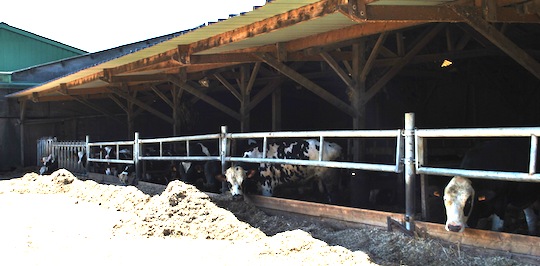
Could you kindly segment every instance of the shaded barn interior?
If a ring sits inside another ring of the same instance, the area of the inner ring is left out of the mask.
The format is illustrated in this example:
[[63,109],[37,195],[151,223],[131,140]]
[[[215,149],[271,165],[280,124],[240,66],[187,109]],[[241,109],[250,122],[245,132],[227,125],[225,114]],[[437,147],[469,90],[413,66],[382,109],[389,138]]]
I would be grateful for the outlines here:
[[[540,67],[538,63],[540,40],[539,18],[534,1],[419,1],[418,5],[400,5],[390,1],[338,1],[324,0],[301,4],[275,0],[249,13],[185,33],[147,48],[42,84],[24,91],[9,94],[11,113],[20,117],[22,126],[13,126],[10,135],[19,135],[24,147],[24,165],[35,164],[35,140],[44,136],[81,140],[88,134],[92,141],[132,139],[135,131],[143,138],[218,133],[221,125],[226,125],[229,132],[356,129],[402,129],[404,113],[414,112],[418,128],[538,126],[540,122],[539,101]],[[388,162],[393,160],[395,140],[366,140],[359,143],[345,142],[347,161]],[[430,144],[435,150],[426,161],[442,165],[457,165],[471,141],[434,140]],[[347,204],[359,206],[365,205],[369,194],[364,183],[352,184],[361,197]],[[199,31],[204,37],[191,37]]]

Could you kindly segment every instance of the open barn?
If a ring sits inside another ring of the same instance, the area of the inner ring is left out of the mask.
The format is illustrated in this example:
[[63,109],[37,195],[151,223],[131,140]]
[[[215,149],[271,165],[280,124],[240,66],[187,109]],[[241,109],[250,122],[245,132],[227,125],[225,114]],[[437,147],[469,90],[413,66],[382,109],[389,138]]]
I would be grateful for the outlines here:
[[[22,165],[34,164],[33,152],[35,140],[43,136],[56,136],[62,139],[82,140],[88,135],[93,142],[132,139],[136,132],[143,138],[183,136],[217,133],[224,124],[229,132],[247,133],[252,132],[360,130],[380,130],[404,128],[403,114],[414,113],[417,128],[480,128],[535,127],[540,124],[539,91],[540,65],[538,61],[540,6],[539,1],[505,0],[465,1],[437,0],[401,1],[312,0],[296,1],[275,0],[244,14],[235,15],[225,20],[140,43],[140,48],[119,49],[116,55],[89,54],[84,64],[61,64],[54,67],[64,68],[64,74],[28,89],[11,93],[7,97],[18,112],[20,123],[13,129],[19,136]],[[395,140],[341,141],[345,161],[386,163],[395,159]],[[473,140],[435,139],[429,142],[429,152],[422,162],[446,167],[458,165]],[[353,179],[348,185],[349,207],[366,207],[370,200],[366,179]],[[425,176],[421,184],[435,182],[436,178]],[[391,211],[403,211],[404,206],[391,206]],[[392,204],[405,203],[395,199]]]

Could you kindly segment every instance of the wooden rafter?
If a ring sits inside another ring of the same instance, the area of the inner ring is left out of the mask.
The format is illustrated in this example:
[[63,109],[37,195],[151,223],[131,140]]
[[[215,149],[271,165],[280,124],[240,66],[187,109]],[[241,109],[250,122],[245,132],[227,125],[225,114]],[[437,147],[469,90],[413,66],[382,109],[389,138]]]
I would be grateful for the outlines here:
[[231,84],[219,73],[212,74],[217,80],[221,82],[221,84],[225,86],[225,87],[234,97],[240,101],[242,100],[242,96],[238,90]]
[[[342,8],[341,12],[352,19],[361,23],[368,22],[409,21],[413,21],[425,23],[436,22],[464,22],[463,17],[453,12],[453,7],[466,7],[462,5],[440,5],[426,6],[404,5],[366,5],[366,16],[364,17],[354,15],[354,12],[349,12],[349,8]],[[521,14],[513,7],[498,7],[494,6],[491,12],[496,13],[496,22],[521,22],[526,23],[539,22],[540,20],[536,14]],[[478,10],[477,7],[469,6],[473,9]]]
[[172,101],[162,92],[153,84],[151,85],[149,85],[149,86],[153,92],[165,102],[169,107],[174,108],[174,105]]
[[275,79],[277,80],[272,81],[261,89],[254,97],[253,96],[248,107],[249,110],[251,110],[257,106],[260,102],[275,91],[283,82],[284,81],[280,78]]
[[124,112],[128,113],[128,107],[123,103],[113,94],[109,94],[108,97],[120,107]]
[[365,82],[368,74],[371,70],[373,66],[375,60],[379,53],[384,42],[385,41],[388,34],[387,32],[382,32],[379,36],[367,60],[366,61],[364,66],[361,71],[359,78],[361,82]]
[[486,21],[481,18],[481,14],[478,13],[476,9],[460,6],[455,6],[454,9],[456,13],[464,18],[468,24],[490,41],[502,50],[535,76],[540,79],[540,64],[533,58]]
[[194,43],[179,47],[178,50],[180,61],[185,64],[190,64],[190,56],[195,53],[202,51],[208,50],[212,48],[222,46],[230,43],[237,42],[284,28],[293,25],[318,18],[330,14],[335,13],[338,6],[347,2],[343,0],[325,0],[306,5],[299,8],[282,13],[248,25],[237,28],[234,30],[219,34],[203,40],[198,41]]
[[369,101],[372,97],[376,95],[389,81],[392,78],[419,52],[420,52],[423,47],[436,36],[437,33],[443,29],[446,25],[443,23],[438,23],[426,34],[424,36],[421,41],[416,44],[406,55],[402,58],[382,77],[368,90],[365,96],[362,100],[365,102]]
[[173,123],[173,119],[172,118],[153,108],[149,105],[131,96],[127,93],[120,90],[116,88],[109,87],[108,89],[115,94],[125,99],[129,102],[134,104],[154,115],[163,120],[171,124]]
[[349,74],[340,67],[337,61],[333,58],[326,52],[322,52],[321,55],[330,66],[342,80],[348,87],[353,87],[354,83]]
[[278,61],[274,58],[267,54],[261,53],[263,54],[255,54],[256,56],[261,58],[264,62],[271,66],[285,75],[314,93],[350,116],[355,116],[354,110],[346,103],[327,91],[292,69],[284,64]]
[[218,109],[238,120],[240,120],[240,114],[237,112],[226,106],[214,99],[200,91],[185,82],[181,81],[180,78],[171,75],[168,78],[169,81],[175,85],[183,89],[187,92],[197,97]]

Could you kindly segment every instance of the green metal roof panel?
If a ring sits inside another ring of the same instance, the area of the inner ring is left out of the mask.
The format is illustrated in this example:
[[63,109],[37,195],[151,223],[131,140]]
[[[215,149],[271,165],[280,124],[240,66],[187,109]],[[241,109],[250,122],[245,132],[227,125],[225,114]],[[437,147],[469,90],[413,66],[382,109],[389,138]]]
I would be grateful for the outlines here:
[[36,35],[10,26],[5,23],[0,23],[0,71],[13,71],[48,62],[80,55],[87,53],[86,52]]

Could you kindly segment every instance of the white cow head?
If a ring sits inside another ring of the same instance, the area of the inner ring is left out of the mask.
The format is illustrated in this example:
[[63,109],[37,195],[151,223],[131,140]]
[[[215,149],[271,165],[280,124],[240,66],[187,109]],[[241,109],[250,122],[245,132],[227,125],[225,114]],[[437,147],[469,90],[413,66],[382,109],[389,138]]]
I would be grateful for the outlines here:
[[444,202],[447,218],[445,228],[447,231],[456,232],[463,232],[473,207],[475,192],[471,184],[471,181],[467,178],[455,176],[448,184],[445,188],[444,193]]
[[228,168],[225,173],[225,175],[227,182],[231,185],[230,188],[231,195],[235,198],[241,198],[243,197],[242,188],[241,186],[243,182],[247,177],[247,172],[240,166],[235,166]]

